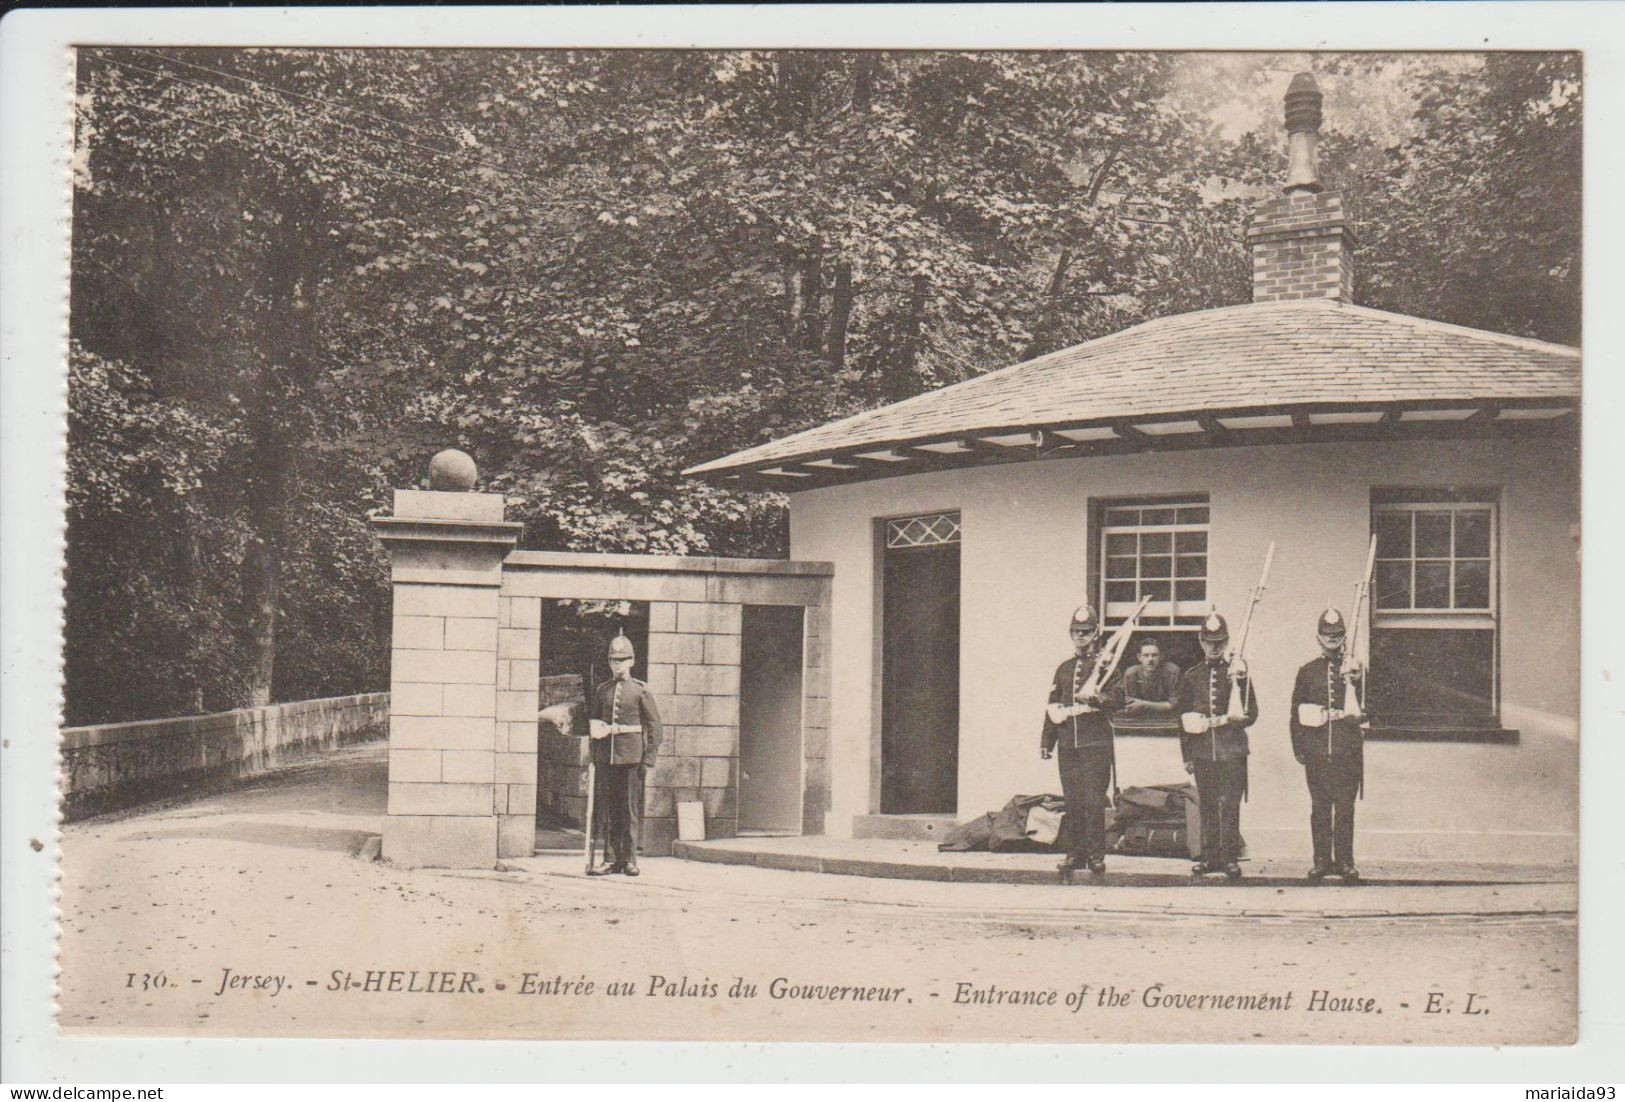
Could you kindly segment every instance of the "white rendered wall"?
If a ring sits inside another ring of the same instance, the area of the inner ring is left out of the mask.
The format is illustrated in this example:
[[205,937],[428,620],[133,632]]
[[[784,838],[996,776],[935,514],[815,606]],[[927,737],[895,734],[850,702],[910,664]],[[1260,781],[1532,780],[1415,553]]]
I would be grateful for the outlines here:
[[[1573,446],[1559,442],[1449,441],[1233,448],[1024,463],[913,475],[799,493],[791,496],[791,558],[834,562],[832,617],[831,833],[847,833],[853,815],[872,812],[871,765],[875,745],[875,518],[953,509],[962,513],[959,819],[997,808],[1013,793],[1059,790],[1054,765],[1037,757],[1042,705],[1053,668],[1070,653],[1066,624],[1071,607],[1099,596],[1087,592],[1087,511],[1090,498],[1206,492],[1212,500],[1208,595],[1234,619],[1273,539],[1278,547],[1268,593],[1256,617],[1249,652],[1263,707],[1253,732],[1251,790],[1243,830],[1306,832],[1309,798],[1287,734],[1287,704],[1296,668],[1316,653],[1312,627],[1328,598],[1346,609],[1366,550],[1372,487],[1491,487],[1499,490],[1502,724],[1522,732],[1518,746],[1373,742],[1367,747],[1366,798],[1358,811],[1363,852],[1556,858],[1572,854],[1577,788],[1578,646],[1577,471]],[[1184,779],[1176,739],[1121,736],[1117,744],[1122,784],[1164,783]]]

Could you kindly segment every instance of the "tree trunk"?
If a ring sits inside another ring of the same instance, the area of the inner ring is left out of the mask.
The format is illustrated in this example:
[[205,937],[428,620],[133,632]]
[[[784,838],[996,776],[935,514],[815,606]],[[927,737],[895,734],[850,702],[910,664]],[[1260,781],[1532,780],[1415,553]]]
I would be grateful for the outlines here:
[[874,88],[879,69],[881,55],[873,51],[867,51],[859,54],[856,60],[851,103],[855,112],[866,113],[870,110],[873,99]]
[[1038,309],[1038,314],[1032,327],[1032,336],[1022,353],[1022,360],[1029,359],[1051,350],[1049,345],[1053,328],[1056,305],[1065,288],[1067,275],[1072,259],[1072,250],[1068,247],[1063,247],[1059,255],[1056,266]]
[[792,342],[797,331],[802,310],[801,277],[793,257],[788,257],[782,265],[783,295],[784,308],[783,319],[783,333]]
[[912,285],[902,325],[898,354],[886,381],[887,397],[895,402],[919,393],[918,359],[922,344],[923,326],[929,279],[924,273],[912,276]]
[[800,313],[801,329],[798,342],[802,349],[817,353],[823,350],[822,304],[823,292],[822,258],[816,251],[803,256],[799,266],[800,274],[799,282],[801,301]]
[[826,357],[831,366],[838,370],[845,367],[847,334],[853,302],[852,279],[852,266],[850,261],[842,260],[836,263],[831,298],[831,304],[826,343]]
[[257,393],[249,427],[254,467],[249,483],[247,508],[251,538],[243,569],[243,601],[247,624],[249,681],[245,693],[247,706],[263,706],[272,700],[275,677],[282,559],[286,548],[287,510],[292,497],[295,455],[314,400],[315,317],[301,263],[309,259],[301,233],[303,211],[284,198],[269,260],[278,274],[270,294],[277,322],[268,329],[273,345],[255,382]]

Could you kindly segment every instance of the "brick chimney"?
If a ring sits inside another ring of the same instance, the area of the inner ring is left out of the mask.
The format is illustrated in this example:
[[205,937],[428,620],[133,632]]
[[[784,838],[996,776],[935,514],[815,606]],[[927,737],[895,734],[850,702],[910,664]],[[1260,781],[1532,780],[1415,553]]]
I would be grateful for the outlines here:
[[1253,302],[1258,303],[1289,300],[1322,299],[1352,302],[1352,252],[1356,242],[1346,219],[1341,191],[1324,191],[1318,175],[1317,148],[1323,98],[1312,75],[1301,72],[1294,77],[1285,96],[1285,118],[1288,135],[1289,166],[1283,196],[1261,202],[1248,231],[1253,260]]

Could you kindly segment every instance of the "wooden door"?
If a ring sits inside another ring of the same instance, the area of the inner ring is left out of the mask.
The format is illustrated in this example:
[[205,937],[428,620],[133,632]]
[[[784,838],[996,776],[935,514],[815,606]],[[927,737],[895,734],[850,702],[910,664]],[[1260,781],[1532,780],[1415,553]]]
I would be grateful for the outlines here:
[[882,666],[881,812],[893,814],[954,814],[957,810],[957,766],[959,729],[960,550],[957,542],[926,546],[884,549]]

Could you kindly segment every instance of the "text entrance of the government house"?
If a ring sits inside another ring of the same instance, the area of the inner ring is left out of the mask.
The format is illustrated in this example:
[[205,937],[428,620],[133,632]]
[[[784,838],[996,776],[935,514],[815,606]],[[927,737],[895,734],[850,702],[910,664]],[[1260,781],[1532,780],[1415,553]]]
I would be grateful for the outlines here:
[[946,512],[887,520],[881,526],[883,564],[880,577],[882,590],[880,809],[882,814],[952,814],[957,812],[959,722],[960,514]]

